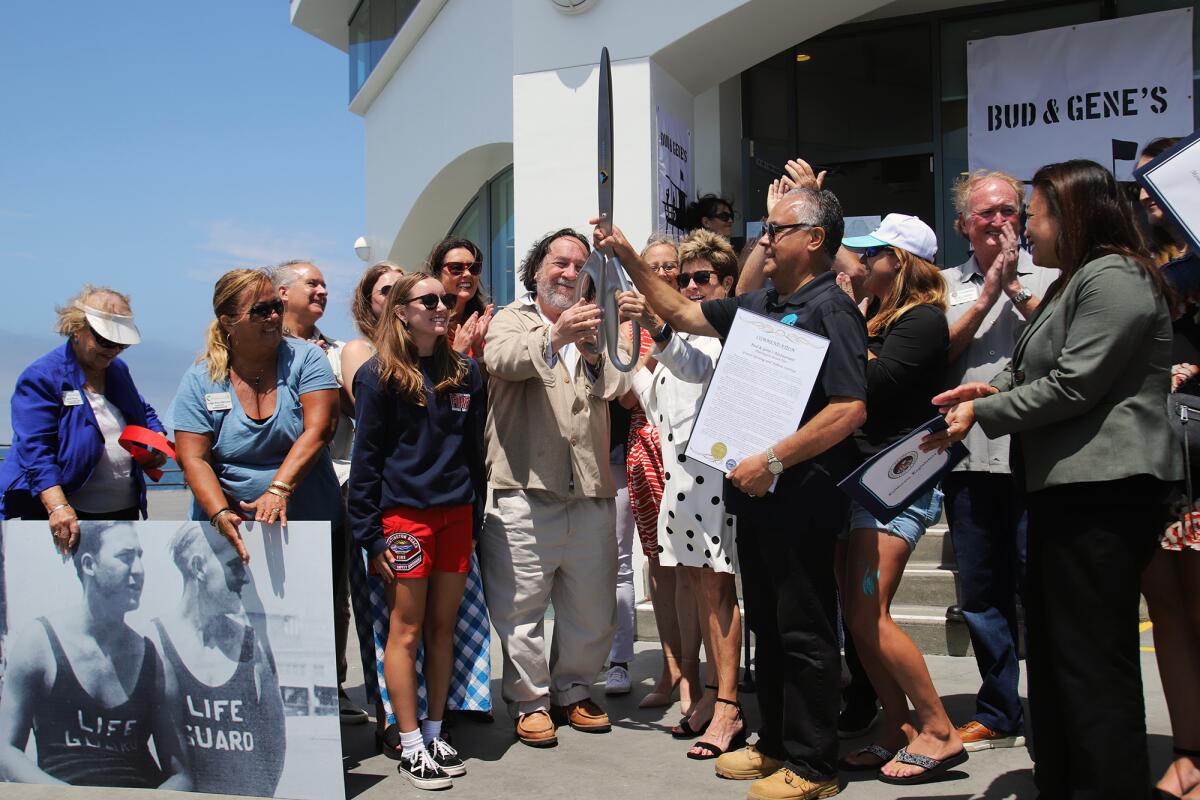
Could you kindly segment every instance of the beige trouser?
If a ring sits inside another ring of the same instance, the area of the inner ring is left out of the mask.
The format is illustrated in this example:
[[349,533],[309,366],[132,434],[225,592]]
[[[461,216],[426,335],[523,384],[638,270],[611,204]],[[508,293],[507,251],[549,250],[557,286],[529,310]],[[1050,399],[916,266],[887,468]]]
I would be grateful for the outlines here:
[[[590,687],[604,663],[610,647],[616,620],[615,588],[617,566],[614,499],[568,498],[540,490],[496,490],[478,546],[487,607],[504,652],[503,695],[513,716],[557,705],[566,705],[590,697]],[[554,607],[554,634],[547,661],[543,621],[550,601]]]

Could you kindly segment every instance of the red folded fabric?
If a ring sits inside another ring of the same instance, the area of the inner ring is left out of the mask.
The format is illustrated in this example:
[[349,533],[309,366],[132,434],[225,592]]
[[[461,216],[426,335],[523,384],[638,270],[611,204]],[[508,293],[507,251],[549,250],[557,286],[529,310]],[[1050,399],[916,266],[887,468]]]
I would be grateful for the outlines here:
[[141,426],[129,425],[122,432],[118,441],[144,469],[146,475],[156,482],[160,480],[163,474],[162,470],[153,468],[145,468],[145,464],[151,461],[156,453],[163,453],[169,458],[175,458],[175,451],[173,445],[163,434]]

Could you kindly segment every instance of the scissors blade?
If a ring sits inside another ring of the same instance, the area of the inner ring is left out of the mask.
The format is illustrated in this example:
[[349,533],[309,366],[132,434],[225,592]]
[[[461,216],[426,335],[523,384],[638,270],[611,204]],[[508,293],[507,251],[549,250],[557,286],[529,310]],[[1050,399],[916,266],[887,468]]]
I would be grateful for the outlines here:
[[599,226],[606,234],[611,232],[613,207],[613,137],[611,71],[608,49],[604,47],[601,54],[599,73],[598,114],[598,130],[597,134],[598,148],[598,209],[600,213],[601,221]]

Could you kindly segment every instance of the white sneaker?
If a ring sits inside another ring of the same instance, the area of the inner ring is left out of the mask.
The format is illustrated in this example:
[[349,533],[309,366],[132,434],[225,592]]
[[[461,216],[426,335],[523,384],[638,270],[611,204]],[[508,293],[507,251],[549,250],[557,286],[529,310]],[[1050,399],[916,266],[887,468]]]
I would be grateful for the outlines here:
[[621,695],[628,694],[631,690],[631,681],[629,673],[625,667],[618,665],[614,665],[607,671],[605,686],[605,695]]

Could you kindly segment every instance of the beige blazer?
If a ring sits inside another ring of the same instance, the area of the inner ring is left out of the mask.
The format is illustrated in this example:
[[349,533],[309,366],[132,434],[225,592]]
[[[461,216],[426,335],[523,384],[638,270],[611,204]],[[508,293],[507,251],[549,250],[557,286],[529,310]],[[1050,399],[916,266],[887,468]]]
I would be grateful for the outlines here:
[[610,428],[608,401],[630,390],[631,376],[618,370],[602,354],[595,381],[589,379],[582,357],[570,371],[561,357],[553,368],[546,361],[550,327],[533,304],[522,299],[502,308],[491,322],[485,342],[484,361],[489,373],[489,400],[486,427],[487,459],[490,485],[500,489],[543,489],[562,496],[613,498],[616,493],[609,468]]
[[1155,293],[1152,281],[1134,261],[1116,254],[1088,262],[1036,313],[1017,342],[1011,362],[991,382],[1002,392],[974,401],[975,418],[990,438],[1014,433],[1013,474],[1022,475],[1027,491],[1080,482],[1107,481],[1146,473],[1168,481],[1182,479],[1180,448],[1168,425],[1166,406],[1171,363],[1172,325],[1166,301]]

